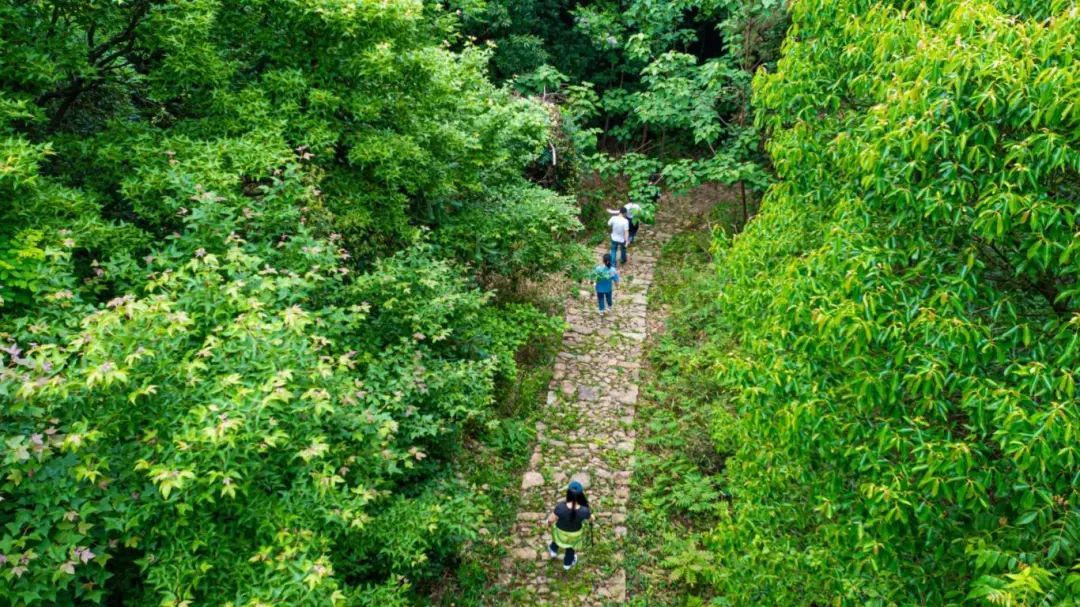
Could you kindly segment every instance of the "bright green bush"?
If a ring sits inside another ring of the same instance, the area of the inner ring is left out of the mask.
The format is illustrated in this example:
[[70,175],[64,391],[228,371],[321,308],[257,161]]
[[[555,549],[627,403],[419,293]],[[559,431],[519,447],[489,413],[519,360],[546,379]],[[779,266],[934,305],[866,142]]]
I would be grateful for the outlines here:
[[[553,139],[550,108],[493,85],[485,75],[490,54],[461,39],[456,17],[429,3],[407,0],[381,2],[195,1],[0,2],[0,445],[0,605],[407,605],[422,599],[413,589],[442,576],[488,521],[490,498],[451,472],[466,439],[489,431],[497,386],[515,378],[515,353],[534,335],[558,331],[559,325],[528,305],[501,305],[477,278],[533,276],[570,267],[581,249],[567,236],[580,228],[573,199],[534,185],[524,175]],[[451,234],[469,234],[466,247]]]
[[[498,323],[483,293],[468,288],[465,278],[421,249],[396,255],[344,286],[331,247],[299,234],[279,252],[286,265],[268,264],[256,247],[238,239],[218,250],[185,252],[176,244],[158,252],[157,272],[140,293],[118,297],[83,320],[76,336],[58,343],[7,347],[0,389],[5,396],[3,480],[5,531],[0,540],[7,599],[19,605],[123,597],[128,604],[190,601],[247,604],[277,600],[297,604],[369,604],[365,582],[397,589],[401,580],[429,575],[428,559],[450,557],[483,524],[486,498],[439,476],[442,464],[455,453],[464,428],[484,421],[496,372],[513,373],[499,361],[522,344],[538,325]],[[137,565],[142,583],[134,589],[117,588],[108,578],[126,573],[109,559]],[[197,231],[198,207],[188,223]]]
[[[29,190],[62,185],[78,203],[63,204],[75,213],[5,210],[32,227],[76,227],[62,224],[93,217],[136,226],[158,239],[178,229],[191,197],[210,190],[226,204],[272,222],[278,218],[250,204],[282,166],[296,161],[307,167],[305,202],[311,221],[328,233],[337,232],[354,258],[366,262],[411,244],[421,226],[436,228],[459,210],[494,205],[510,191],[531,191],[522,171],[545,150],[551,121],[546,107],[491,85],[485,73],[490,53],[460,40],[455,19],[439,9],[408,0],[352,7],[350,3],[205,0],[195,2],[133,1],[79,6],[58,2],[2,2],[4,65],[0,70],[0,121],[11,161],[0,175],[0,186]],[[529,192],[541,213],[565,214],[573,205],[549,192]],[[81,239],[80,246],[102,263],[128,243]],[[548,237],[559,238],[578,226],[562,221]],[[286,232],[285,226],[265,225],[265,229]],[[58,200],[36,204],[60,207]]]
[[735,496],[730,516],[697,541],[717,556],[709,569],[716,605],[1077,605],[1080,601],[1080,407],[1075,385],[1080,372],[1080,234],[1080,115],[1075,111],[1080,85],[1076,48],[1080,11],[1075,2],[800,0],[791,4],[792,31],[776,73],[759,75],[755,88],[760,124],[772,134],[769,146],[779,177],[747,233],[717,243],[715,302],[694,314],[712,334],[712,343],[693,352],[687,367],[714,379],[730,406],[716,406],[715,440],[734,451],[727,460],[725,488]]

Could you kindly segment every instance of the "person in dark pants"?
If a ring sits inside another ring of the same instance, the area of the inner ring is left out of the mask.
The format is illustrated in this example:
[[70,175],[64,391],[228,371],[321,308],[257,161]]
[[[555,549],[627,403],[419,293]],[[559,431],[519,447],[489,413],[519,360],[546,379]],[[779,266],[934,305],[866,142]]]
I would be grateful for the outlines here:
[[[612,267],[616,267],[619,263],[623,264],[627,263],[627,256],[626,247],[629,240],[629,220],[624,206],[616,215],[610,218],[608,224],[611,228],[610,253],[612,261]],[[617,260],[617,253],[621,250],[621,260]]]
[[619,275],[613,266],[611,254],[604,254],[602,257],[603,264],[598,266],[594,270],[593,276],[595,283],[595,289],[597,296],[600,315],[602,316],[606,313],[606,309],[611,309],[613,306],[613,289],[615,284],[619,282]]
[[552,512],[547,519],[548,524],[554,523],[552,530],[553,540],[548,547],[548,551],[551,558],[558,558],[560,549],[565,549],[565,555],[563,559],[563,567],[565,571],[571,569],[577,561],[576,549],[580,547],[584,534],[583,525],[592,516],[582,485],[577,481],[571,481],[568,486],[565,499],[557,502]]
[[[629,232],[628,245],[633,243],[636,237],[640,224],[640,215],[641,207],[635,203],[627,203],[621,210],[628,220],[629,224]],[[638,215],[638,219],[636,221],[634,215]]]
[[[628,223],[628,228],[626,242],[627,247],[633,243],[640,226],[640,220],[641,206],[635,203],[630,202],[617,210],[607,209],[608,213],[614,216],[620,216],[625,217]],[[626,263],[624,258],[621,263]],[[635,215],[639,218],[635,220]]]

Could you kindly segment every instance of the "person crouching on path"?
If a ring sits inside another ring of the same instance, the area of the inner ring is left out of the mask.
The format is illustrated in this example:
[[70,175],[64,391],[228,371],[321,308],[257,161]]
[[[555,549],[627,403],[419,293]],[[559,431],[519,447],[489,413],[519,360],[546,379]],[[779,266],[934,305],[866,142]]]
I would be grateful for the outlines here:
[[615,284],[619,282],[619,276],[612,263],[612,258],[611,254],[604,254],[602,257],[602,265],[598,265],[594,270],[595,291],[597,295],[599,310],[602,317],[607,310],[613,308],[613,289]]
[[[629,239],[629,221],[627,216],[628,210],[624,206],[618,214],[610,219],[608,224],[611,228],[611,246],[610,253],[612,260],[612,267],[617,267],[618,263],[627,264],[627,258],[626,245]],[[621,247],[621,261],[616,263],[616,255]]]
[[571,481],[568,486],[565,499],[557,502],[552,512],[547,519],[547,524],[555,523],[552,527],[553,540],[548,547],[548,551],[551,558],[558,558],[560,549],[565,549],[565,555],[563,559],[563,570],[568,570],[576,564],[577,558],[575,550],[580,547],[584,534],[583,525],[592,515],[582,485],[577,481]]

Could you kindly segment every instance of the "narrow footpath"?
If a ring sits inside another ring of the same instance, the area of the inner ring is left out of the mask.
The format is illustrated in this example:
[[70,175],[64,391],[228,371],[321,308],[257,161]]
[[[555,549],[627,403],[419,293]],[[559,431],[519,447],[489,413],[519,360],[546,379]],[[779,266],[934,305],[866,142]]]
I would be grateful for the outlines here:
[[[623,563],[626,513],[635,451],[634,415],[638,398],[643,345],[647,335],[648,294],[660,249],[670,237],[673,228],[662,208],[653,226],[643,225],[631,250],[629,263],[618,268],[621,282],[614,295],[614,311],[601,319],[592,287],[585,287],[567,303],[566,319],[568,326],[557,358],[542,421],[537,424],[537,441],[521,485],[520,509],[512,532],[505,541],[509,555],[502,564],[500,604],[527,605],[553,605],[563,603],[586,606],[620,605],[626,601],[626,575]],[[543,521],[572,478],[583,484],[594,513],[593,541],[584,540],[576,567],[564,572],[561,559],[550,559],[545,546],[550,542],[550,529]],[[607,248],[606,243],[595,251],[596,261]]]

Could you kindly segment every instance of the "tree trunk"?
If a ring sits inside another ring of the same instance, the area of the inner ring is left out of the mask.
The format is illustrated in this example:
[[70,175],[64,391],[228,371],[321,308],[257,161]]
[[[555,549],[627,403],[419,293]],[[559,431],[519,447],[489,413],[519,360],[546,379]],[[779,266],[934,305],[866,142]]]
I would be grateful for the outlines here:
[[748,214],[748,209],[745,185],[746,184],[742,181],[739,182],[742,207],[742,229],[745,229],[749,219]]

